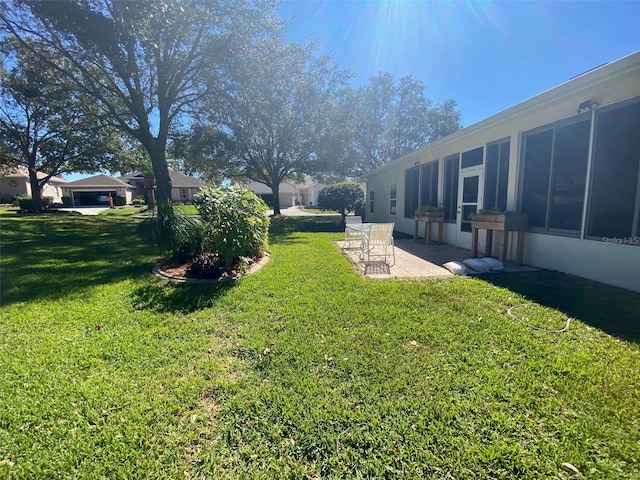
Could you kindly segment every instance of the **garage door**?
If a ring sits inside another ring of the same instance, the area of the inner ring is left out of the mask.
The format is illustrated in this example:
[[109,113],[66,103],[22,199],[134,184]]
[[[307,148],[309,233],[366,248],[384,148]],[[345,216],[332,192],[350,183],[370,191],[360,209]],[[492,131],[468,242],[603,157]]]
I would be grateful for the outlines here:
[[115,200],[116,195],[116,191],[91,191],[83,192],[73,192],[74,202],[75,206],[94,206],[109,205],[109,197],[110,193]]

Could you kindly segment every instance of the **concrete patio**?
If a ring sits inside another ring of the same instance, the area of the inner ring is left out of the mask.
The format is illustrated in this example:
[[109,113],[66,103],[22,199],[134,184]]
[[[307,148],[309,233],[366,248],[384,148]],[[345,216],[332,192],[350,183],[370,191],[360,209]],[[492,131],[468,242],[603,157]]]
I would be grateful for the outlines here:
[[[336,242],[343,252],[356,266],[360,273],[369,277],[382,279],[391,278],[407,279],[416,278],[446,277],[453,275],[441,265],[450,261],[462,261],[471,257],[470,251],[450,245],[442,244],[434,244],[426,245],[424,240],[416,241],[409,239],[397,239],[395,243],[395,265],[390,248],[385,261],[383,248],[376,248],[370,262],[360,259],[360,245],[356,242],[347,243],[343,241]],[[509,262],[505,262],[505,273],[535,271],[539,269],[525,265],[516,266]]]

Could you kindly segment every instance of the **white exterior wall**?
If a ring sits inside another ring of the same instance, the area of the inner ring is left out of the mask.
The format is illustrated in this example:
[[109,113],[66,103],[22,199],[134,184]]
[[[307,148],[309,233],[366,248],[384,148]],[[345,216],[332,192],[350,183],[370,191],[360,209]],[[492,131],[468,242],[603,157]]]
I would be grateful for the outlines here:
[[[577,105],[587,100],[594,100],[600,108],[631,99],[640,98],[640,52],[583,75],[555,88],[405,156],[367,175],[367,222],[394,222],[398,231],[413,235],[413,218],[404,218],[405,171],[417,164],[422,165],[439,160],[438,204],[444,200],[444,157],[483,146],[486,166],[486,147],[488,143],[510,137],[510,150],[507,210],[517,212],[522,161],[521,156],[523,132],[558,121],[577,117]],[[601,240],[582,239],[546,234],[526,232],[524,262],[533,266],[561,271],[634,290],[640,291],[640,244],[623,245],[607,243]],[[457,244],[458,226],[452,223],[445,223],[444,242],[450,244]],[[389,214],[389,186],[394,183],[397,187],[397,212],[395,216]],[[375,193],[375,212],[371,214],[369,208],[369,193],[372,189]],[[479,251],[484,251],[484,235],[482,230],[479,237]],[[510,246],[510,253],[514,251],[514,241]],[[587,119],[591,112],[581,113]],[[494,239],[494,252],[499,247]],[[482,208],[482,197],[478,208]],[[423,223],[419,231],[423,233]]]

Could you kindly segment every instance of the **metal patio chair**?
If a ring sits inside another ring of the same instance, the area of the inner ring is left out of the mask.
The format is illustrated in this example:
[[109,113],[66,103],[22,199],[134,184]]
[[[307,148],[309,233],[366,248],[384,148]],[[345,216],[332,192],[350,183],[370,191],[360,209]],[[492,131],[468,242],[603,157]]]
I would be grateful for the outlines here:
[[376,223],[370,225],[369,230],[362,236],[362,248],[361,257],[363,260],[366,252],[367,262],[370,262],[372,256],[382,256],[382,254],[372,253],[375,248],[384,249],[384,261],[386,262],[389,247],[391,247],[393,261],[393,265],[395,265],[395,253],[393,231],[395,224],[393,223],[385,223],[375,224]]

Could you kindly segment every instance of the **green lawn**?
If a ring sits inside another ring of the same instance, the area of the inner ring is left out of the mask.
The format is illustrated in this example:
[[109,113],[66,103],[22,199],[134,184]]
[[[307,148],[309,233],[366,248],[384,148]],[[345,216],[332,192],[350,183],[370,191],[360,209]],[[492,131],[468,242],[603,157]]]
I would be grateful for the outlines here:
[[[571,478],[561,465],[568,461],[591,479],[640,479],[640,295],[549,272],[489,277],[483,279],[455,278],[420,281],[372,281],[361,278],[331,242],[341,237],[336,217],[274,219],[269,264],[235,285],[168,285],[148,273],[157,254],[136,235],[138,220],[128,217],[20,216],[6,210],[0,213],[1,242],[0,373],[0,478],[213,478],[218,479],[301,478],[512,479]],[[567,314],[574,318],[567,333],[552,334],[531,328],[560,329]],[[522,322],[507,315],[507,307],[530,303],[514,310]]]

